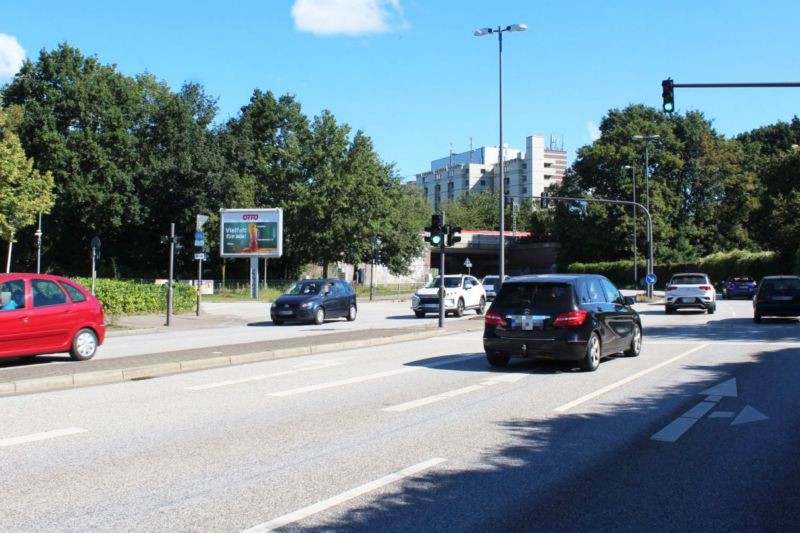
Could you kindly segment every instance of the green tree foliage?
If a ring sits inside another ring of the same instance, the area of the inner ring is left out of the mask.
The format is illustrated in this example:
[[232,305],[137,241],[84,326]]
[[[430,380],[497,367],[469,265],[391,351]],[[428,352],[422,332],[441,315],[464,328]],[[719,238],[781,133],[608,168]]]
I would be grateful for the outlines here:
[[0,238],[9,242],[13,242],[15,234],[22,228],[33,224],[37,219],[38,213],[48,213],[54,204],[53,177],[49,172],[41,173],[35,169],[31,158],[27,158],[18,137],[12,129],[11,111],[0,109]]

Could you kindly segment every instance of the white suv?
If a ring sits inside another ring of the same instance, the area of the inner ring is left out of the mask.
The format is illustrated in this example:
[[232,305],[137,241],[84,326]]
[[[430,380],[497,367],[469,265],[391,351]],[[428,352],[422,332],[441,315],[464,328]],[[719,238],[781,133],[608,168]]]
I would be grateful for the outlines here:
[[[458,317],[463,316],[465,310],[474,309],[479,315],[484,313],[486,305],[486,293],[481,283],[475,277],[468,275],[444,275],[445,292],[444,301],[445,314],[451,313]],[[427,285],[412,295],[411,302],[411,307],[417,318],[422,318],[428,313],[439,313],[439,299],[440,277],[437,276]]]
[[672,276],[666,288],[665,295],[665,312],[669,314],[680,308],[697,308],[705,310],[712,315],[716,309],[716,292],[708,276],[702,273],[677,273]]

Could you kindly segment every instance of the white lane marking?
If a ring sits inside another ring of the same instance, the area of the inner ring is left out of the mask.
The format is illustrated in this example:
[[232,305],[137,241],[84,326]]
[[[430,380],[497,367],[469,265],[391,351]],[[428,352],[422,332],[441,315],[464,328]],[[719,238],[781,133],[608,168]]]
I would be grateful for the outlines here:
[[257,533],[270,531],[298,521],[338,505],[395,482],[399,481],[447,461],[443,458],[433,458],[423,462],[393,473],[340,494],[269,521],[255,526],[244,531],[244,533]]
[[338,387],[406,373],[419,371],[428,368],[435,368],[467,360],[475,359],[481,356],[462,356],[449,358],[422,366],[405,367],[400,369],[382,372],[329,382],[270,393],[269,396],[280,397],[284,397]]
[[282,376],[295,374],[308,371],[328,368],[344,364],[344,361],[335,360],[333,361],[324,361],[319,363],[298,365],[295,369],[291,370],[277,372],[224,381],[201,385],[186,387],[187,390],[195,390],[193,391],[205,390],[267,379]]
[[655,440],[665,442],[675,442],[700,419],[679,417],[664,428],[652,436],[651,435],[651,440]]
[[731,411],[716,411],[709,414],[707,418],[733,418],[733,417],[735,413]]
[[458,396],[462,394],[483,390],[484,388],[502,383],[512,383],[524,378],[528,374],[508,374],[485,380],[477,385],[468,386],[438,394],[387,407],[381,410],[388,412],[402,412]]
[[72,427],[57,430],[53,430],[39,433],[16,437],[0,439],[0,447],[6,447],[26,443],[44,440],[81,433],[88,431],[83,428]]
[[684,418],[688,418],[699,419],[701,418],[717,405],[716,402],[702,401],[696,405],[688,411],[681,416]]
[[747,423],[760,421],[769,419],[768,417],[762,413],[748,405],[747,404],[743,410],[740,413],[730,424],[732,426]]
[[637,379],[686,357],[691,354],[707,347],[709,343],[704,343],[667,360],[625,378],[572,401],[555,408],[554,411],[559,412],[563,412],[588,401]]

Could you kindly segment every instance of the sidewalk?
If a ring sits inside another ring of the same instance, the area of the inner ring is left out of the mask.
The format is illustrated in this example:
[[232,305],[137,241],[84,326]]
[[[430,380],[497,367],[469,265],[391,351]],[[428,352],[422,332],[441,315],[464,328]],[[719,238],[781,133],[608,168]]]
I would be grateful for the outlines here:
[[[434,324],[418,325],[402,328],[376,328],[365,330],[338,332],[303,338],[298,337],[256,342],[182,350],[162,353],[74,362],[65,357],[42,356],[19,362],[13,366],[0,367],[0,396],[150,378],[189,371],[341,350],[388,344],[483,329],[483,315],[464,320],[446,320],[442,329]],[[194,329],[245,323],[249,318],[230,314],[201,313],[199,317],[193,315],[172,315],[169,329]],[[138,332],[152,333],[167,328],[165,315],[128,316],[119,321],[119,325],[109,329],[108,335],[132,335]],[[65,361],[65,364],[42,364],[54,361]]]

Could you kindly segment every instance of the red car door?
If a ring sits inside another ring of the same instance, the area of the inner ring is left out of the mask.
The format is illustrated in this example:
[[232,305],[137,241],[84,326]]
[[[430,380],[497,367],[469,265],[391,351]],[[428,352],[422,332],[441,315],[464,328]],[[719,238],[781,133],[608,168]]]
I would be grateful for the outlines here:
[[31,283],[31,295],[32,305],[29,320],[29,327],[37,351],[46,352],[51,351],[66,351],[71,343],[76,318],[69,300],[64,292],[58,284],[51,280],[32,278]]
[[5,276],[0,285],[0,357],[5,357],[21,355],[30,351],[31,337],[29,325],[30,300],[27,296],[28,292],[24,279]]

